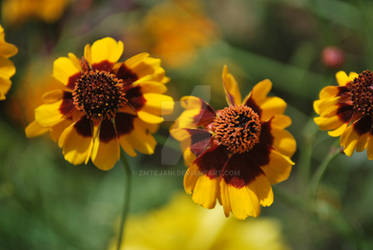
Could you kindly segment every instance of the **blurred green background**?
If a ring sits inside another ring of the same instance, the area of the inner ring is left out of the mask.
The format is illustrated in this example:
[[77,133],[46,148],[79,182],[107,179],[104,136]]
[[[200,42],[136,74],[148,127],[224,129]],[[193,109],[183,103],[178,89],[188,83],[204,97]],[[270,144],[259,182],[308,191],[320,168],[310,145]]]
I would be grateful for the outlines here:
[[[217,0],[211,1],[105,0],[57,0],[61,5],[53,18],[40,14],[40,8],[15,11],[6,6],[11,2],[34,2],[31,0],[2,0],[0,5],[2,9],[1,23],[4,27],[7,41],[16,45],[20,52],[10,59],[16,64],[17,73],[12,79],[13,85],[5,101],[0,103],[0,250],[80,249],[99,250],[107,248],[115,233],[115,223],[122,209],[124,189],[124,172],[119,162],[111,171],[103,172],[91,165],[73,166],[65,162],[58,146],[46,137],[28,140],[24,137],[24,126],[33,119],[33,110],[40,102],[40,95],[46,90],[54,59],[70,52],[82,55],[84,45],[104,36],[110,36],[124,41],[125,51],[123,59],[145,50],[160,58],[170,80],[168,93],[177,100],[184,95],[192,94],[211,98],[210,103],[217,108],[225,107],[220,74],[225,63],[239,82],[243,95],[247,94],[255,83],[269,77],[274,83],[272,93],[285,99],[288,104],[287,114],[294,120],[290,130],[297,139],[298,149],[293,159],[296,163],[289,180],[274,187],[275,201],[271,207],[262,209],[261,218],[272,218],[280,223],[283,240],[290,249],[373,249],[373,169],[364,152],[355,154],[350,158],[340,155],[329,167],[322,181],[316,201],[309,202],[303,198],[309,189],[309,181],[316,168],[328,153],[333,141],[325,132],[319,132],[311,120],[314,116],[312,104],[323,86],[335,84],[334,74],[340,70],[357,72],[373,68],[373,2],[368,0]],[[129,159],[134,174],[130,214],[145,214],[166,204],[175,193],[182,192],[184,164],[181,157],[178,143],[169,137],[168,129],[180,111],[179,107],[155,136],[159,143],[155,154]],[[211,86],[211,93],[200,92],[196,87],[202,85]]]

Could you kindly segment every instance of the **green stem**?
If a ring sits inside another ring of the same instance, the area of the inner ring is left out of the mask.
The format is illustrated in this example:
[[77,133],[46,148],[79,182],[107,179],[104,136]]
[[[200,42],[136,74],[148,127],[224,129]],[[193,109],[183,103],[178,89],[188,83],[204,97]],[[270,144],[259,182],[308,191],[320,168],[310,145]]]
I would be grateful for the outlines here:
[[117,250],[120,250],[121,248],[122,243],[124,239],[123,235],[124,231],[125,224],[128,213],[130,200],[131,182],[131,176],[132,176],[130,167],[127,160],[125,156],[121,155],[121,159],[123,167],[124,167],[125,175],[125,182],[124,180],[125,188],[125,194],[123,207],[119,233],[118,238],[117,246]]
[[[339,144],[339,141],[336,141],[332,146],[329,153],[327,155],[319,166],[314,175],[311,181],[311,187],[310,185],[311,191],[312,198],[313,197],[315,197],[317,192],[322,178],[327,168],[331,162],[332,161],[340,154],[340,150],[338,146],[337,145]],[[336,148],[335,148],[336,146],[338,147]]]

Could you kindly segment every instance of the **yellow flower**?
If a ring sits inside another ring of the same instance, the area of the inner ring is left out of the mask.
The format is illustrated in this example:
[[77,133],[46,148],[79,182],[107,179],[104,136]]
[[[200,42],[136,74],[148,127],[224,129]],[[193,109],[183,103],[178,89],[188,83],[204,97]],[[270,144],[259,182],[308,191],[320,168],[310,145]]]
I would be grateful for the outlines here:
[[190,61],[194,56],[197,49],[207,45],[216,37],[216,29],[213,23],[205,14],[199,1],[189,0],[182,0],[180,1],[173,1],[158,5],[150,11],[145,20],[145,31],[147,35],[147,39],[151,38],[153,44],[151,45],[153,53],[160,56],[169,66],[177,67]]
[[53,22],[61,17],[67,5],[69,4],[70,0],[15,0],[4,0],[2,4],[2,15],[5,21],[6,22],[11,24],[20,23],[26,20],[26,19],[34,17],[39,18],[46,22]]
[[260,206],[270,206],[273,202],[273,194],[271,185],[286,180],[290,174],[293,163],[290,158],[295,153],[296,143],[292,135],[284,129],[291,124],[291,119],[283,114],[287,104],[279,97],[266,97],[272,86],[271,81],[267,79],[257,84],[246,98],[241,102],[241,95],[236,81],[225,66],[223,70],[223,83],[226,95],[226,99],[229,106],[216,112],[209,104],[196,97],[188,96],[181,98],[181,104],[185,110],[177,120],[171,129],[172,136],[180,141],[185,161],[188,168],[184,178],[184,187],[186,192],[192,195],[193,201],[207,208],[214,208],[217,198],[223,206],[225,215],[229,216],[230,212],[239,219],[244,219],[248,216],[257,217],[260,212]]
[[[177,249],[184,250],[190,249],[191,250],[198,249],[203,250],[218,249],[231,250],[242,249],[257,250],[261,249],[272,250],[283,250],[288,249],[281,238],[280,226],[277,221],[270,219],[264,219],[252,220],[245,222],[224,218],[217,209],[207,211],[193,204],[183,195],[177,195],[169,204],[162,208],[146,215],[130,217],[127,224],[124,237],[124,242],[121,249],[173,250]],[[108,249],[111,250],[116,250],[117,239],[113,239]]]
[[0,24],[0,58],[1,62],[0,73],[0,100],[4,100],[5,99],[5,95],[9,90],[11,86],[11,82],[10,78],[14,75],[16,70],[14,64],[7,58],[14,56],[18,51],[17,47],[12,44],[6,42],[5,40],[5,36],[3,27]]
[[322,89],[319,96],[319,100],[314,101],[314,110],[320,116],[315,118],[314,120],[321,130],[331,130],[327,133],[333,137],[340,137],[340,144],[344,149],[346,155],[351,156],[355,150],[361,152],[367,149],[368,159],[373,160],[373,132],[372,128],[373,120],[373,72],[366,70],[359,74],[352,72],[348,75],[342,71],[338,72],[336,75],[338,86],[328,86]]
[[165,83],[169,80],[165,75],[165,71],[160,65],[160,60],[151,57],[145,52],[132,57],[123,62],[117,62],[123,53],[123,43],[108,37],[95,41],[92,45],[85,45],[84,55],[80,61],[72,52],[66,57],[60,57],[54,61],[53,76],[59,83],[60,87],[43,95],[44,104],[35,109],[35,120],[26,129],[26,136],[31,137],[50,131],[52,137],[62,149],[65,159],[73,164],[87,163],[91,159],[95,166],[103,170],[110,170],[118,160],[120,155],[120,145],[129,156],[136,156],[135,150],[145,154],[153,154],[156,142],[152,135],[163,120],[162,115],[172,113],[174,103],[172,98],[163,94],[167,90]]

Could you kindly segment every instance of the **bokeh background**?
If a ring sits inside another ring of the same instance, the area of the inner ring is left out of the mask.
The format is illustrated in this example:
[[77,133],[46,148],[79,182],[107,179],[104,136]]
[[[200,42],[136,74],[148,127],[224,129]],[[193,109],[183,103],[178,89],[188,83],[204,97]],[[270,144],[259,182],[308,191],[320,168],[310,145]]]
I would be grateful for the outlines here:
[[359,72],[366,69],[373,69],[373,2],[369,0],[168,0],[1,0],[1,24],[5,27],[6,40],[16,45],[20,52],[10,59],[15,63],[17,72],[12,79],[13,85],[5,101],[0,103],[0,250],[83,249],[92,250],[113,249],[118,222],[123,204],[124,186],[124,171],[119,162],[111,171],[103,172],[91,165],[73,166],[66,162],[57,146],[46,137],[29,140],[25,138],[24,129],[27,123],[33,120],[33,109],[39,104],[41,93],[54,88],[51,76],[53,59],[71,52],[82,55],[84,45],[104,36],[111,36],[125,43],[124,59],[144,50],[160,58],[171,80],[168,93],[177,100],[182,96],[191,94],[204,97],[217,109],[225,106],[221,78],[222,67],[226,63],[239,82],[242,93],[247,94],[255,83],[269,77],[274,83],[272,93],[285,99],[288,104],[287,114],[294,120],[290,130],[298,140],[298,150],[293,159],[296,163],[289,180],[274,187],[275,201],[271,207],[262,209],[261,217],[240,222],[232,218],[226,220],[220,206],[211,211],[197,207],[183,192],[182,181],[185,168],[177,142],[169,137],[168,129],[181,109],[176,107],[175,115],[169,116],[155,137],[159,143],[154,155],[129,159],[134,175],[129,220],[125,232],[125,246],[143,249],[373,249],[373,168],[365,153],[357,153],[351,158],[341,155],[329,165],[314,201],[308,199],[310,183],[317,167],[327,155],[334,140],[328,137],[326,132],[318,131],[312,120],[313,116],[312,103],[323,86],[335,83],[334,74],[340,70]]

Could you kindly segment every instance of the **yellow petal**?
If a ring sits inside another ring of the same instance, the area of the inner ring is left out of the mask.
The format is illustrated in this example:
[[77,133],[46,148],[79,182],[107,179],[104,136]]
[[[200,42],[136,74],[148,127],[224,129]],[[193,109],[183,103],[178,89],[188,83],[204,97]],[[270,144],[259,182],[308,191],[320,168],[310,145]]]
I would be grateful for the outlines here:
[[281,152],[280,153],[290,157],[295,153],[296,149],[296,142],[293,136],[286,130],[272,128],[271,133],[272,134],[274,138],[273,145],[277,151]]
[[40,126],[40,124],[35,121],[33,121],[26,127],[25,131],[26,137],[31,138],[31,137],[35,137],[43,134],[47,132],[48,132],[48,128],[47,128]]
[[338,128],[343,125],[343,122],[340,120],[338,116],[334,116],[330,117],[316,117],[314,118],[314,122],[318,125],[321,130],[334,130]]
[[294,162],[292,162],[290,158],[274,150],[272,150],[270,154],[270,162],[266,165],[262,167],[261,167],[271,184],[275,184],[281,182],[285,180],[289,177],[292,167],[293,164],[294,166]]
[[257,217],[260,213],[260,204],[257,195],[250,189],[246,187],[238,188],[235,187],[231,185],[228,185],[228,190],[231,207],[232,213],[237,219],[245,220],[248,216]]
[[189,166],[184,176],[184,189],[187,194],[192,194],[193,191],[195,187],[197,181],[199,177],[200,177],[203,175],[199,170],[198,172],[198,167],[195,165]]
[[126,135],[128,141],[131,145],[133,147],[140,152],[144,154],[153,154],[156,145],[156,141],[153,136],[149,133],[148,134],[147,129],[144,123],[138,119],[134,119],[134,130],[128,135]]
[[337,96],[337,95],[339,91],[338,87],[336,86],[327,86],[325,87],[321,90],[319,95],[319,99],[323,99]]
[[65,85],[69,85],[69,78],[75,75],[81,71],[81,68],[77,66],[74,62],[74,61],[67,57],[59,57],[54,61],[53,68],[53,77],[54,77],[59,81]]
[[143,110],[141,110],[137,112],[139,118],[143,121],[147,123],[154,124],[158,124],[163,122],[165,120],[162,117],[155,115],[152,114]]
[[3,27],[0,24],[0,55],[3,57],[8,58],[15,55],[18,51],[17,47],[12,44],[6,42],[5,39],[5,35]]
[[174,107],[174,103],[173,99],[169,96],[161,94],[153,93],[146,93],[142,95],[146,101],[143,110],[149,113],[150,113],[161,116],[163,115],[167,115],[173,112]]
[[43,93],[42,99],[44,103],[48,103],[50,104],[56,102],[61,99],[62,99],[63,95],[63,90],[61,89],[57,89],[45,93],[44,95]]
[[89,136],[85,137],[78,133],[75,127],[75,122],[68,127],[64,130],[59,138],[58,144],[63,150],[64,158],[69,162],[75,165],[81,164],[88,161],[90,157],[92,149],[93,142],[93,138]]
[[292,121],[290,117],[282,114],[278,114],[272,117],[274,118],[271,121],[271,126],[279,129],[283,129],[289,127],[291,125]]
[[59,110],[62,103],[62,100],[57,102],[49,104],[45,104],[41,105],[35,109],[35,119],[41,126],[46,127],[51,127],[55,125],[64,120],[64,116]]
[[285,111],[287,105],[285,101],[282,99],[278,97],[268,97],[260,106],[260,107],[262,110],[262,112],[261,119],[265,121],[273,117],[274,115],[281,114]]
[[144,93],[157,93],[161,94],[166,92],[167,91],[167,87],[163,84],[155,81],[143,81],[139,80],[141,81],[137,81],[133,84],[134,88],[136,86],[140,86],[141,88],[141,92]]
[[228,189],[228,184],[225,183],[224,179],[221,179],[220,184],[220,200],[223,206],[225,216],[228,217],[230,213],[231,209],[230,199]]
[[8,59],[1,57],[0,58],[0,77],[7,79],[8,79],[14,75],[16,71],[15,67],[13,63],[13,62]]
[[261,105],[266,99],[268,94],[272,87],[272,82],[268,79],[266,79],[256,84],[253,88],[250,94],[251,98],[254,100],[257,105]]
[[348,82],[352,81],[350,79],[344,71],[340,71],[336,73],[336,78],[339,85],[340,86],[345,86]]
[[9,79],[5,79],[0,77],[0,100],[4,100],[5,99],[5,95],[9,90],[11,86],[11,81]]
[[338,137],[342,135],[345,131],[348,125],[348,123],[347,125],[346,123],[342,125],[334,130],[328,132],[329,135],[333,137]]
[[257,196],[260,202],[260,205],[265,206],[270,206],[273,202],[274,198],[272,189],[271,185],[269,181],[265,175],[261,174],[261,175],[256,176],[255,180],[251,181],[248,186],[248,188],[252,190]]
[[354,81],[354,79],[360,77],[358,76],[360,75],[355,72],[350,72],[349,75],[350,81]]
[[132,146],[130,141],[129,140],[127,136],[121,136],[119,139],[120,144],[123,149],[129,156],[134,157],[137,155],[135,151],[133,146]]
[[361,136],[360,137],[356,146],[356,151],[358,152],[362,152],[366,148],[368,139],[370,135],[370,133],[366,133]]
[[227,103],[230,105],[240,105],[241,103],[241,96],[238,85],[233,75],[228,72],[228,67],[225,65],[224,64],[222,76],[224,89]]
[[352,125],[350,126],[352,127],[349,134],[344,138],[343,143],[341,140],[341,144],[344,148],[344,153],[348,156],[350,157],[353,153],[358,142],[359,138],[359,136],[355,130],[354,130]]
[[211,208],[215,207],[218,191],[218,179],[216,178],[211,179],[211,178],[205,175],[203,175],[198,178],[193,191],[192,198],[195,203],[199,204],[204,207],[207,208],[211,209]]
[[367,155],[369,160],[373,160],[373,137],[371,136],[369,136],[367,144]]
[[91,59],[90,63],[92,64],[99,63],[106,60],[112,63],[114,63],[118,61],[121,56],[123,52],[124,47],[122,42],[120,41],[116,41],[112,38],[111,37],[107,37],[98,40],[93,43],[90,49],[91,56],[90,54]]
[[116,138],[111,139],[110,141],[106,142],[101,141],[99,135],[96,135],[94,141],[93,148],[91,157],[92,161],[96,167],[102,170],[109,170],[114,167],[115,163],[119,160],[120,154],[120,147],[119,140]]
[[321,100],[318,100],[314,101],[313,106],[316,113],[321,115],[324,116],[329,116],[326,114],[330,114],[333,110],[337,110],[338,108],[337,104],[338,104],[340,97],[334,97],[330,98],[326,98]]

